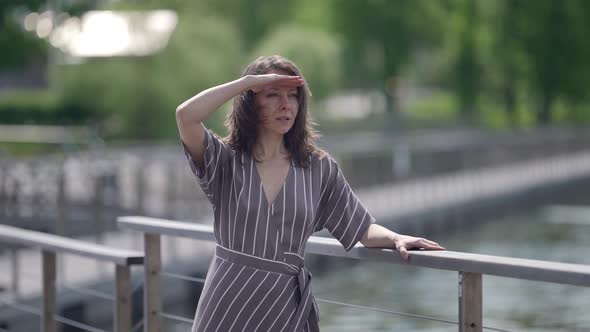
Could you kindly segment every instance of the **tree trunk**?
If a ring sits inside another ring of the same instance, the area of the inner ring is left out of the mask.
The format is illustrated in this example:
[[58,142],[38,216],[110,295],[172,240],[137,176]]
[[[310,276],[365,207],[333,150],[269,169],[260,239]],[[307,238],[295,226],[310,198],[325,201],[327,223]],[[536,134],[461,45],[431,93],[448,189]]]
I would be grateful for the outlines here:
[[516,101],[516,92],[514,88],[513,84],[507,84],[503,90],[504,103],[506,115],[510,123],[510,127],[517,127]]
[[395,115],[397,112],[396,101],[394,97],[389,94],[390,93],[385,92],[384,94],[385,98],[385,102],[386,112],[387,113],[391,115]]
[[537,124],[542,126],[550,124],[551,120],[552,120],[551,116],[551,112],[553,99],[552,94],[548,92],[544,92],[541,98],[541,104],[537,114]]
[[402,127],[401,118],[397,105],[397,101],[395,97],[391,96],[387,91],[384,91],[385,105],[385,109],[387,116],[390,119],[384,123],[390,130],[396,131]]

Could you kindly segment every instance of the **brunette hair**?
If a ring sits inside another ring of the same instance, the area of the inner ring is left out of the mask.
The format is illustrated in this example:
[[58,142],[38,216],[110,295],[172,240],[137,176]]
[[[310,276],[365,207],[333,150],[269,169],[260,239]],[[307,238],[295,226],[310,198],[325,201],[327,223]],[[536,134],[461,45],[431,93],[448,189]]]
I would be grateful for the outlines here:
[[[224,140],[235,152],[252,154],[258,134],[259,117],[255,107],[255,93],[250,90],[240,92],[233,100],[233,110],[228,114],[225,124],[229,131],[229,135]],[[323,155],[323,151],[315,145],[315,139],[319,136],[315,130],[314,125],[307,112],[310,92],[306,82],[305,85],[297,87],[297,95],[299,107],[293,126],[284,136],[285,147],[289,153],[292,161],[299,167],[308,167],[311,155]],[[266,74],[274,70],[283,71],[291,75],[303,77],[300,71],[294,63],[286,58],[278,55],[260,57],[248,65],[241,76]]]

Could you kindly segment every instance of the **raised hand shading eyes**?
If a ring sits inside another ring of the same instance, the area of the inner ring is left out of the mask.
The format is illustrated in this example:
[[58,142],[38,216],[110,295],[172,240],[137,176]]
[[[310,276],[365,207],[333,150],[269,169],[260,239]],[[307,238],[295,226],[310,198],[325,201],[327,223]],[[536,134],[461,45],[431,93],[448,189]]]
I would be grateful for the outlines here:
[[249,77],[250,83],[250,89],[255,93],[259,93],[264,90],[271,87],[290,88],[294,88],[305,85],[305,81],[300,76],[296,76],[276,74],[266,74],[262,75],[252,75]]

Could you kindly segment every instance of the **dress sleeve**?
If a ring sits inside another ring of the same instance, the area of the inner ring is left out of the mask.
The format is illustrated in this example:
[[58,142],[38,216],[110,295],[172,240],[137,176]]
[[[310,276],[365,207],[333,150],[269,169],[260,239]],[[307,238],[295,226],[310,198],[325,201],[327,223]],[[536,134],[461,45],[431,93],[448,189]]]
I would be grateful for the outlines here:
[[192,157],[185,143],[181,139],[181,143],[186,157],[189,163],[191,170],[196,177],[199,184],[203,191],[214,206],[221,189],[221,180],[224,175],[224,166],[229,159],[230,151],[229,147],[207,129],[205,127],[204,156],[203,165],[199,165]]
[[322,188],[316,221],[316,230],[327,229],[342,245],[347,252],[353,248],[366,232],[369,226],[376,221],[371,215],[352,190],[335,160],[328,156],[326,157],[328,164],[323,170],[324,174],[327,174],[325,183]]

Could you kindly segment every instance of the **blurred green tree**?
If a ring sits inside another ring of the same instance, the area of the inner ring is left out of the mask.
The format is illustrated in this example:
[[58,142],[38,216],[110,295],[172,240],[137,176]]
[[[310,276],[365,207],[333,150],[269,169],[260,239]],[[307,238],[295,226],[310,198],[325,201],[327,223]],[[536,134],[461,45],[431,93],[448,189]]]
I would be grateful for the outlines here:
[[415,50],[416,45],[424,44],[427,40],[431,41],[440,18],[441,7],[446,3],[417,0],[412,2],[404,1],[377,0],[365,1],[332,0],[328,19],[332,25],[332,29],[343,37],[345,50],[343,57],[343,64],[348,78],[345,83],[350,87],[376,88],[384,93],[386,104],[386,110],[391,114],[395,114],[397,106],[396,98],[399,80],[404,65],[408,63]]
[[341,73],[342,68],[339,59],[341,54],[340,45],[337,39],[328,32],[320,31],[303,27],[299,25],[290,24],[277,27],[263,39],[259,43],[252,53],[251,59],[264,55],[280,54],[294,61],[299,67],[305,76],[315,97],[321,98],[335,92],[336,88],[343,77]]
[[520,17],[523,13],[523,2],[516,0],[502,0],[491,2],[487,2],[482,13],[484,17],[484,29],[488,36],[483,52],[485,58],[485,73],[492,96],[499,96],[508,120],[515,127],[517,122],[517,106],[520,82],[522,81],[526,71],[526,61],[522,45],[523,40],[522,27],[520,23]]
[[5,69],[19,67],[28,64],[32,61],[42,59],[46,56],[46,44],[34,35],[22,29],[21,24],[17,19],[20,15],[19,14],[28,11],[33,11],[42,7],[46,1],[42,0],[2,0],[0,4],[0,47],[3,51],[0,54],[0,70]]
[[[241,62],[241,45],[237,30],[231,23],[221,18],[187,11],[180,13],[179,24],[166,49],[157,55],[140,58],[91,59],[85,63],[64,68],[62,73],[63,83],[63,104],[90,110],[96,120],[102,124],[101,132],[108,136],[131,138],[168,138],[176,136],[176,127],[174,121],[174,110],[178,104],[203,89],[235,77],[239,74],[239,66]],[[222,131],[223,115],[219,111],[208,121],[216,130]]]
[[243,45],[245,52],[251,52],[265,36],[273,31],[276,27],[290,22],[295,14],[295,7],[298,1],[292,0],[271,1],[265,0],[250,0],[246,1],[236,0],[210,0],[201,2],[215,15],[226,18],[232,21],[238,29]]
[[481,70],[477,51],[479,46],[477,38],[478,28],[478,11],[477,2],[470,0],[457,0],[453,15],[452,28],[452,34],[454,38],[454,49],[456,53],[451,68],[453,74],[452,83],[459,102],[458,105],[462,118],[471,122],[473,121],[477,112],[477,99],[480,89],[480,75]]
[[[522,11],[519,16],[523,27],[523,46],[527,54],[529,65],[529,83],[534,95],[538,98],[537,121],[540,125],[548,125],[552,120],[552,108],[555,101],[560,95],[580,95],[579,87],[587,86],[587,78],[582,78],[581,74],[587,77],[582,69],[588,60],[587,56],[587,38],[582,37],[587,31],[588,7],[585,1],[566,1],[540,0],[533,2],[523,2]],[[581,93],[588,93],[586,89]]]

